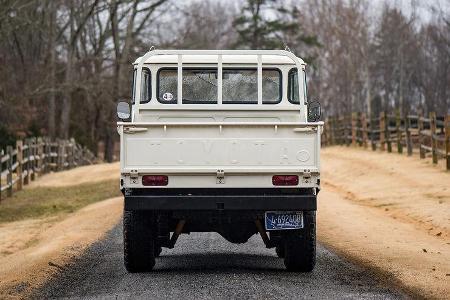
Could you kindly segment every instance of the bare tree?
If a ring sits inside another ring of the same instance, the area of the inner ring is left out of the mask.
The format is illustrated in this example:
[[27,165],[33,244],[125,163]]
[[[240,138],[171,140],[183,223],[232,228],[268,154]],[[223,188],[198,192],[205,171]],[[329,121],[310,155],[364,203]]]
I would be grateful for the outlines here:
[[[116,0],[112,0],[109,9],[110,18],[114,50],[114,67],[112,100],[114,104],[120,97],[126,97],[125,90],[125,84],[130,83],[126,78],[127,75],[125,71],[130,63],[132,47],[136,44],[136,37],[139,36],[146,27],[151,19],[152,15],[156,12],[158,8],[167,2],[167,0],[161,0],[147,1],[144,3],[138,0],[131,1],[131,4],[120,2]],[[112,162],[115,136],[115,131],[112,125],[115,120],[112,105],[109,111],[110,122],[106,133],[105,148],[105,159]],[[122,31],[120,30],[121,20],[125,23]]]

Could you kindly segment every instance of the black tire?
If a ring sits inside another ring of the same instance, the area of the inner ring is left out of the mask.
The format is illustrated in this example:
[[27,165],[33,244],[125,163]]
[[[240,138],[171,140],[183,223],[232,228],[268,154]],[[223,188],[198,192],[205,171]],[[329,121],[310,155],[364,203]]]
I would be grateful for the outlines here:
[[304,228],[301,230],[290,231],[286,232],[283,238],[284,250],[284,263],[288,271],[303,272],[310,272],[314,269],[316,261],[316,211],[308,211],[304,213]]
[[159,257],[162,251],[162,247],[155,245],[155,248],[154,253],[155,257]]
[[140,211],[129,211],[125,210],[123,218],[123,228],[124,250],[124,263],[127,270],[130,273],[151,271],[155,264],[155,250],[154,227],[155,229],[154,218],[150,212]]
[[284,253],[284,246],[282,242],[279,246],[276,246],[275,250],[278,257],[280,258],[284,258],[285,254]]

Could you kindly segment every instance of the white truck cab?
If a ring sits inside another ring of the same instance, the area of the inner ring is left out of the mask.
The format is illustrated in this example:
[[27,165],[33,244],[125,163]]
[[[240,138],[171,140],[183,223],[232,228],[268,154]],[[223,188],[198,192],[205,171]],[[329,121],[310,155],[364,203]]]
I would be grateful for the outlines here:
[[129,272],[151,271],[162,247],[173,248],[180,233],[199,232],[217,232],[232,243],[243,243],[258,232],[268,248],[274,247],[279,257],[283,257],[288,270],[311,271],[315,264],[315,223],[316,199],[320,186],[320,137],[323,125],[320,121],[320,105],[316,102],[307,103],[305,63],[291,52],[274,50],[152,50],[134,62],[132,106],[121,101],[118,105],[118,116],[122,121],[117,124],[120,137],[120,187],[125,197],[124,216],[124,250],[125,266]]

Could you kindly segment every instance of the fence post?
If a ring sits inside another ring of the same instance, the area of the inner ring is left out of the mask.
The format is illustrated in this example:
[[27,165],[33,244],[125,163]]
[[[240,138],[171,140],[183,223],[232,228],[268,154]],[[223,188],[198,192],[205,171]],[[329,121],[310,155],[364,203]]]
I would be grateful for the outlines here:
[[351,146],[350,145],[352,142],[352,116],[350,115],[343,119],[345,126],[346,130],[345,137],[345,141],[347,146]]
[[36,164],[36,143],[36,139],[34,138],[30,138],[30,158],[32,158],[31,161],[31,166],[32,172],[30,177],[31,181],[33,181],[35,180]]
[[[328,122],[327,124],[328,130],[327,141],[327,145],[330,146],[332,145],[332,137],[333,133],[332,132],[332,128],[331,117],[329,117],[327,118]],[[76,151],[76,142],[74,145],[74,161],[75,163]]]
[[424,138],[422,132],[424,129],[423,116],[422,112],[420,112],[418,117],[418,126],[419,144],[420,158],[423,159],[425,158],[425,152],[423,148],[422,147],[424,140]]
[[376,151],[375,131],[375,128],[374,119],[372,115],[369,115],[369,120],[370,136],[371,146],[373,151]]
[[387,113],[386,115],[385,120],[385,140],[387,144],[387,150],[389,153],[392,152],[392,142],[390,136],[390,127],[389,129],[390,121],[390,117]]
[[397,152],[400,154],[404,153],[403,152],[402,138],[401,125],[400,111],[398,109],[396,112],[396,126],[397,144]]
[[62,150],[61,141],[58,139],[56,143],[56,149],[57,157],[56,161],[57,161],[56,171],[61,171],[62,169]]
[[342,145],[342,134],[341,121],[341,117],[336,117],[336,121],[334,123],[336,126],[336,131],[337,133],[336,138],[338,145]]
[[450,170],[450,116],[448,113],[445,118],[444,126],[445,134],[445,143],[446,161],[446,168],[449,172]]
[[38,171],[38,175],[41,176],[42,174],[42,139],[43,138],[39,137],[37,138],[36,139],[36,154],[37,158],[36,167]]
[[366,115],[367,114],[363,113],[361,115],[361,121],[363,133],[362,140],[363,138],[363,144],[364,148],[367,148],[368,144],[368,128],[367,124]]
[[342,143],[342,139],[341,124],[340,117],[336,117],[336,121],[335,119],[334,121],[336,136],[336,143],[339,145],[343,144]]
[[4,155],[4,151],[2,150],[0,150],[0,201],[1,203],[2,195],[1,189],[2,185],[2,177],[1,175],[3,171],[3,165],[2,160]]
[[26,170],[26,173],[23,179],[23,184],[25,185],[29,184],[29,179],[30,175],[29,174],[29,167],[30,163],[29,158],[29,153],[30,149],[29,148],[29,144],[28,139],[25,139],[24,142],[24,146],[26,146],[26,149],[23,149],[23,159],[26,159],[26,161],[27,162],[23,163],[22,171]]
[[385,122],[385,112],[381,112],[380,115],[379,129],[380,131],[380,149],[383,151],[385,151],[385,133],[386,129]]
[[18,140],[16,141],[17,157],[17,161],[18,165],[16,170],[17,176],[17,190],[22,190],[23,186],[23,175],[22,171],[23,159],[23,142],[22,140]]
[[47,138],[45,140],[44,150],[45,154],[45,173],[46,173],[50,172],[51,168],[51,165],[50,165],[52,161],[51,160],[51,139]]
[[341,121],[342,125],[343,135],[343,144],[347,146],[349,146],[349,137],[348,139],[349,133],[348,134],[349,127],[347,123],[348,117],[344,116]]
[[331,115],[329,118],[328,116],[328,120],[329,136],[329,141],[328,145],[333,145],[334,143],[334,129],[333,118]]
[[410,127],[410,119],[408,115],[406,115],[404,119],[405,125],[405,134],[407,150],[407,155],[410,156],[412,155],[413,149],[411,134]]
[[12,196],[13,188],[12,179],[12,172],[13,158],[12,154],[13,150],[12,146],[7,146],[7,155],[9,156],[7,162],[7,167],[8,171],[7,178],[7,187],[8,185],[7,192],[7,196],[10,197]]
[[353,112],[351,115],[351,144],[353,147],[356,146],[356,139],[357,131],[356,116],[357,118],[356,113]]
[[[74,161],[74,157],[75,145],[76,143],[74,138],[71,138],[70,141],[69,146],[70,144],[70,155],[69,164],[69,168],[71,168],[75,167]],[[326,134],[326,141],[328,144],[328,139],[329,133],[327,129]],[[327,122],[325,125],[324,123],[324,127],[329,125],[327,124]],[[328,126],[327,128],[329,128]]]
[[430,125],[431,137],[432,157],[433,164],[437,164],[438,163],[437,146],[437,139],[435,138],[436,130],[436,113],[434,112],[430,112],[429,116],[430,118]]

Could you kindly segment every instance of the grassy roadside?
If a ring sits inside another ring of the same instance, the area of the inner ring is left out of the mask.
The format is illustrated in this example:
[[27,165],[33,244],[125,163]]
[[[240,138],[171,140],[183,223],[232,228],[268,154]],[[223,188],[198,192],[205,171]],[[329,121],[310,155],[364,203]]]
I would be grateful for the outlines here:
[[86,183],[72,186],[56,187],[36,187],[28,188],[16,193],[14,193],[12,197],[4,199],[0,204],[0,223],[16,221],[32,218],[39,218],[65,214],[73,212],[83,207],[92,203],[113,197],[120,196],[121,194],[118,187],[118,182],[115,178],[114,180],[108,180],[92,183]]

